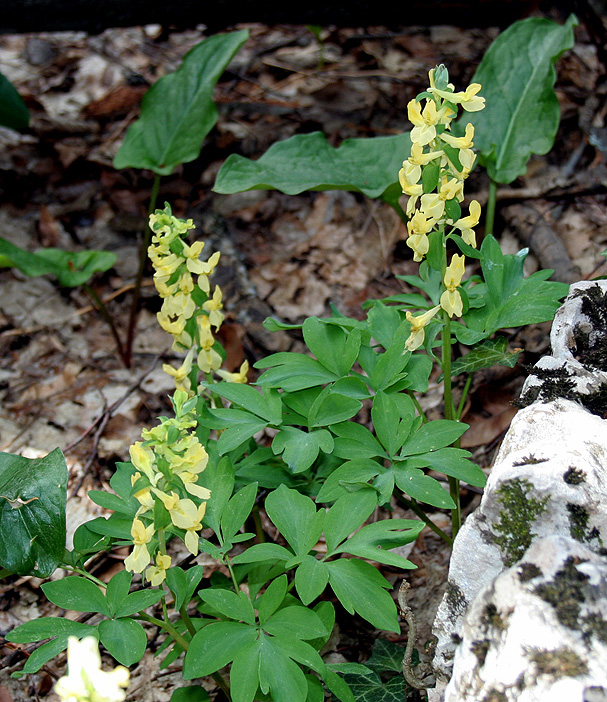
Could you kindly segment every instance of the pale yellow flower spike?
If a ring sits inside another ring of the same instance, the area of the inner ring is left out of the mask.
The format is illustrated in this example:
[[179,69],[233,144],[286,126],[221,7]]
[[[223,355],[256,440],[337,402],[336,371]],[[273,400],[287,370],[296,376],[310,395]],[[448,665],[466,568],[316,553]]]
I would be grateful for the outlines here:
[[414,126],[410,134],[411,141],[418,144],[423,147],[431,142],[436,136],[436,130],[435,126],[439,123],[439,117],[437,113],[436,104],[433,100],[427,100],[425,106],[422,111],[420,103],[414,99],[409,102],[407,107],[409,120]]
[[485,105],[485,98],[477,95],[483,86],[477,83],[473,83],[463,92],[452,93],[448,91],[441,90],[431,87],[430,92],[452,103],[461,104],[464,110],[471,112],[475,112],[484,109]]
[[171,558],[170,556],[157,553],[155,561],[155,565],[147,568],[145,572],[145,577],[154,588],[158,586],[166,579],[166,571],[171,565]]
[[439,304],[428,311],[416,317],[409,311],[406,312],[406,318],[411,324],[411,331],[410,335],[406,341],[405,346],[408,351],[413,351],[422,346],[425,338],[425,327],[428,323],[436,314],[440,308]]
[[448,313],[450,317],[457,316],[461,316],[463,309],[463,302],[460,294],[457,288],[460,284],[465,271],[465,256],[454,253],[450,264],[446,269],[443,281],[447,289],[442,294],[440,300],[440,306]]

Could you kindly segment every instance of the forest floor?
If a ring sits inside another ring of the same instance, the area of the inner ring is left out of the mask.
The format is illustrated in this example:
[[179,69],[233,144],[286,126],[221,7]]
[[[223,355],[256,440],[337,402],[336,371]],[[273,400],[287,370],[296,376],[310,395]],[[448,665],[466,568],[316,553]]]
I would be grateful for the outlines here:
[[[214,96],[221,114],[198,159],[162,181],[158,202],[169,202],[177,216],[192,217],[209,253],[220,249],[223,258],[214,280],[222,287],[228,316],[221,333],[231,371],[246,358],[252,363],[271,352],[298,348],[297,334],[267,332],[261,322],[271,314],[287,322],[300,322],[307,316],[329,314],[330,301],[346,314],[361,317],[363,301],[407,290],[396,275],[416,273],[402,223],[387,206],[352,193],[333,191],[290,196],[259,190],[227,197],[211,192],[218,169],[231,152],[257,159],[273,142],[301,133],[323,131],[335,147],[345,138],[393,135],[408,130],[406,103],[426,86],[428,69],[445,62],[457,88],[466,87],[498,28],[464,30],[453,26],[408,27],[396,33],[380,27],[324,30],[324,65],[319,67],[319,44],[306,27],[249,25],[250,38],[218,83]],[[0,68],[25,99],[32,116],[30,128],[21,134],[0,128],[0,236],[31,251],[43,247],[111,250],[119,257],[113,269],[92,281],[122,331],[125,327],[152,182],[151,172],[113,169],[112,161],[128,127],[137,117],[142,94],[159,77],[176,69],[186,51],[205,37],[202,28],[180,33],[151,26],[108,30],[97,36],[74,33],[0,36]],[[169,339],[155,321],[160,302],[147,278],[131,368],[123,367],[108,330],[82,288],[62,289],[50,278],[27,278],[13,270],[0,271],[0,451],[38,457],[59,446],[69,465],[68,540],[79,524],[103,512],[86,497],[89,489],[108,489],[115,461],[128,460],[128,448],[159,415],[168,413],[172,379],[161,370],[162,362],[174,360]],[[552,266],[566,283],[603,273],[601,252],[607,247],[606,170],[607,137],[605,69],[583,23],[576,30],[576,45],[559,60],[556,88],[563,118],[551,153],[532,158],[526,175],[499,192],[497,235],[507,253],[529,246],[528,270]],[[462,442],[486,470],[516,410],[513,406],[529,365],[548,350],[548,324],[511,332],[510,347],[524,349],[515,368],[498,367],[476,374],[463,420],[472,426]],[[420,642],[430,639],[430,626],[445,585],[449,551],[440,539],[425,531],[409,556],[420,568],[408,574],[412,587],[410,603],[420,622]],[[20,577],[0,582],[0,634],[35,616],[58,614],[42,595],[39,578]],[[18,646],[0,643],[0,702],[52,698],[52,674],[63,674],[61,657],[40,674],[16,681],[8,675],[21,667],[24,657]],[[171,671],[162,671],[148,654],[133,672],[129,700],[165,702],[176,679]],[[349,660],[366,660],[377,633],[360,619],[343,620],[336,652]],[[468,197],[486,201],[488,180],[477,168],[467,189]],[[432,418],[441,415],[441,391],[435,381],[422,404]],[[106,558],[96,575],[106,580],[122,566],[120,555]],[[478,504],[479,494],[470,491],[462,497],[468,511]],[[384,567],[384,575],[397,587],[403,574]],[[406,641],[406,625],[401,637],[390,635],[397,644]],[[432,516],[446,528],[447,514]]]

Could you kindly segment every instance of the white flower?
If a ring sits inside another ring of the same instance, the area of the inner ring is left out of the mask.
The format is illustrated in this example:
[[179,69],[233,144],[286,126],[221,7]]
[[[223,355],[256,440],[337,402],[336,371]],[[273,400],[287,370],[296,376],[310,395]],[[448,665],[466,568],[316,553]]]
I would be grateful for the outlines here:
[[127,696],[122,688],[127,688],[129,681],[129,671],[120,665],[110,672],[102,671],[97,639],[91,636],[79,640],[71,635],[68,640],[68,674],[59,679],[55,686],[55,691],[63,702],[123,702]]

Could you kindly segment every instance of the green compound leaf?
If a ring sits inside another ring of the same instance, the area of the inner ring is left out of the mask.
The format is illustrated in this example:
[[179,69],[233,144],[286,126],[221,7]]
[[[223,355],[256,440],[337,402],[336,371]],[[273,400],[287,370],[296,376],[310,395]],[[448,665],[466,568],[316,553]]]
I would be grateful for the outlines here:
[[211,674],[231,662],[243,647],[256,641],[258,633],[256,628],[246,624],[231,621],[227,622],[214,622],[200,629],[193,637],[184,660],[183,677],[187,680]]
[[318,541],[322,532],[324,518],[325,514],[324,510],[317,511],[312,499],[282,485],[276,490],[269,494],[265,503],[266,512],[268,516],[284,537],[297,555],[303,556],[309,552]]
[[113,161],[116,169],[131,167],[149,169],[160,175],[169,175],[177,165],[190,162],[199,156],[203,140],[217,121],[217,109],[212,100],[213,87],[233,57],[248,38],[248,32],[244,30],[210,37],[192,48],[185,56],[181,65],[177,71],[161,78],[150,88],[143,98],[140,118],[129,127],[124,142]]
[[66,530],[65,513],[67,477],[67,467],[62,452],[57,448],[46,456],[38,459],[30,459],[7,453],[0,453],[0,549],[0,565],[15,574],[48,577],[53,573],[64,555]]
[[116,260],[116,256],[113,252],[96,251],[68,252],[53,248],[41,249],[34,253],[21,248],[4,239],[0,238],[0,254],[3,258],[3,267],[16,267],[25,275],[29,277],[36,277],[47,274],[55,276],[62,287],[76,287],[85,283],[97,272],[105,272],[113,266]]
[[513,367],[516,363],[520,352],[511,352],[507,351],[508,341],[505,336],[499,336],[494,339],[488,339],[481,342],[471,350],[468,354],[455,360],[452,366],[452,376],[454,377],[462,373],[472,373],[484,368],[492,367],[494,365],[500,365],[509,367]]
[[119,619],[104,620],[99,623],[99,639],[111,655],[122,665],[129,666],[140,661],[144,654],[147,646],[147,637],[141,623],[129,618],[121,618]]
[[275,455],[282,453],[283,459],[293,473],[299,473],[305,471],[314,463],[321,449],[326,453],[330,453],[334,446],[334,439],[326,429],[310,432],[305,432],[294,427],[286,426],[276,435],[272,443],[272,449]]
[[415,541],[424,527],[424,523],[420,521],[402,519],[387,519],[364,526],[333,553],[346,552],[359,557],[387,564],[400,569],[411,569],[415,568],[414,564],[401,556],[388,550]]
[[15,130],[19,130],[27,127],[29,123],[29,113],[22,99],[15,88],[4,75],[0,72],[0,126],[7,127]]
[[316,132],[305,135],[297,135],[273,145],[255,162],[235,154],[230,155],[219,172],[214,188],[215,192],[228,194],[255,189],[275,189],[287,194],[297,194],[307,190],[332,190],[336,189],[360,192],[372,198],[384,197],[391,200],[396,197],[392,187],[396,182],[398,172],[410,149],[410,134],[366,139],[347,139],[337,148],[333,148],[322,133]]
[[480,151],[480,163],[486,167],[491,178],[498,183],[509,183],[524,173],[531,154],[545,154],[552,148],[560,117],[558,101],[553,88],[556,77],[554,66],[559,57],[575,43],[573,29],[577,24],[577,19],[572,14],[563,26],[544,18],[529,18],[515,23],[497,37],[486,53],[472,80],[482,85],[481,93],[486,99],[485,110],[465,115],[462,124],[470,122],[475,126],[474,144]]

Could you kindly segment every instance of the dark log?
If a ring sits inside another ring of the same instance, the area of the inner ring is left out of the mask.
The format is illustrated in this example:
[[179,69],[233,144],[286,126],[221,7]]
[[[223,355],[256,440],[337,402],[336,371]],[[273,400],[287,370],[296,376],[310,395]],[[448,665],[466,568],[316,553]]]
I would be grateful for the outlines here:
[[0,33],[18,33],[75,30],[98,33],[108,28],[149,24],[187,28],[202,24],[213,31],[232,26],[237,23],[260,22],[266,24],[314,24],[323,26],[364,27],[379,25],[393,28],[414,25],[429,25],[446,24],[466,27],[505,26],[527,14],[539,4],[539,0],[413,0],[399,3],[392,0],[350,0],[346,2],[328,2],[324,0],[306,0],[302,2],[285,2],[281,0],[214,0],[208,3],[197,0],[178,0],[170,4],[163,0],[0,0]]

